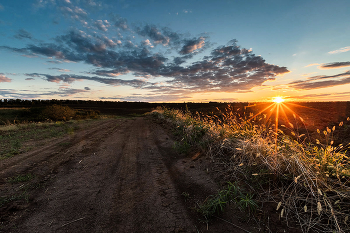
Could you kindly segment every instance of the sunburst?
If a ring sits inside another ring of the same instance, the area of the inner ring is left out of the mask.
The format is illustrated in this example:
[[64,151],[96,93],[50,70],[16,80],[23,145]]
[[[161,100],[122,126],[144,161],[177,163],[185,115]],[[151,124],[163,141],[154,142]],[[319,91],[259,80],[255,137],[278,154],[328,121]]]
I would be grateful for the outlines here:
[[274,97],[273,99],[273,103],[274,102],[278,104],[281,103],[285,101],[285,99],[279,96],[278,97]]

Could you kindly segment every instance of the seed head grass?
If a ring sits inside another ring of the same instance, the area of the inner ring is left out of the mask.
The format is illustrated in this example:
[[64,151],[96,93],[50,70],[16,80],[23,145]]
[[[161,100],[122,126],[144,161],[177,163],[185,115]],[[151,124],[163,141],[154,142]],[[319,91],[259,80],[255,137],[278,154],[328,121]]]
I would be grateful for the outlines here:
[[[222,173],[226,179],[234,181],[244,187],[247,192],[254,194],[254,199],[259,203],[275,203],[281,219],[299,224],[303,232],[350,232],[349,220],[350,210],[350,189],[349,185],[350,179],[350,160],[347,153],[349,145],[335,144],[335,135],[337,128],[346,127],[350,119],[346,123],[342,122],[338,125],[321,130],[317,130],[317,137],[310,138],[309,133],[301,134],[297,130],[301,127],[295,122],[279,129],[264,115],[241,114],[236,110],[229,106],[228,108],[215,115],[203,114],[164,108],[155,109],[152,114],[174,126],[174,133],[182,138],[181,142],[204,153],[211,158],[214,163],[222,165]],[[238,202],[242,207],[250,204],[251,196],[247,196]],[[219,205],[212,210],[208,207],[202,211],[214,212],[223,205]]]

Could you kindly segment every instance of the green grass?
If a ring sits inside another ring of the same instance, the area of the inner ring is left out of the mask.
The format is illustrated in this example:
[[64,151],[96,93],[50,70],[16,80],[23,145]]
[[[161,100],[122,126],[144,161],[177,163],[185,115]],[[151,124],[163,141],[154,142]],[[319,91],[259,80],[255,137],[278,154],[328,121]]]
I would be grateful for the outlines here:
[[7,182],[11,183],[15,183],[26,182],[34,178],[35,177],[31,174],[25,174],[21,175],[22,174],[12,177],[7,178]]
[[[0,126],[0,160],[3,159],[9,158],[32,149],[39,145],[40,141],[43,140],[53,138],[58,138],[68,134],[72,134],[81,128],[80,123],[83,123],[84,121],[70,121],[66,122],[44,123],[35,123],[14,125]],[[93,121],[87,123],[86,125],[93,124]]]
[[12,195],[10,196],[0,197],[0,207],[1,207],[11,202],[17,201],[20,200],[25,200],[28,204],[29,197],[28,193],[24,191],[25,192],[22,192],[18,194]]
[[216,215],[218,215],[223,212],[225,208],[228,204],[233,203],[238,204],[242,211],[255,212],[258,206],[258,205],[251,194],[244,194],[238,186],[234,183],[228,182],[228,186],[224,189],[220,190],[216,195],[212,195],[207,198],[203,203],[199,204],[196,210],[202,217],[202,221],[208,223],[210,219]]

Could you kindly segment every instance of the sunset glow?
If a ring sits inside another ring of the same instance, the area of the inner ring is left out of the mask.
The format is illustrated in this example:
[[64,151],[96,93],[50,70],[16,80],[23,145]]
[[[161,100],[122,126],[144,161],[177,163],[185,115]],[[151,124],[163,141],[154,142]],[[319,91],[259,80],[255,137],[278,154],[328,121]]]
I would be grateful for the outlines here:
[[[0,47],[2,68],[0,72],[0,99],[59,99],[158,102],[239,102],[271,101],[271,97],[279,95],[288,96],[288,101],[346,101],[350,99],[349,45],[350,30],[346,30],[350,17],[346,9],[350,9],[350,0],[338,5],[331,1],[324,1],[316,5],[311,1],[270,2],[262,5],[260,1],[201,1],[201,5],[194,1],[150,1],[146,0],[124,1],[90,0],[18,0],[16,1],[1,1],[0,6]],[[283,97],[275,97],[274,103],[283,103]],[[306,25],[312,25],[312,30],[304,30]]]
[[285,101],[282,97],[274,97],[273,102],[277,103],[281,103]]

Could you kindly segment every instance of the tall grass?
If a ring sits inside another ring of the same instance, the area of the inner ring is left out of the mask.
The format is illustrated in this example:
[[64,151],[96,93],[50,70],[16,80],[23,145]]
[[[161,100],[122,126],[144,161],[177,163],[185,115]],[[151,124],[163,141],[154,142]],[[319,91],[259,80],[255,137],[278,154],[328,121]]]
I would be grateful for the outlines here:
[[[279,213],[279,218],[290,223],[298,223],[303,232],[350,232],[349,222],[350,208],[350,189],[349,185],[350,179],[350,161],[346,153],[347,146],[334,144],[333,138],[336,127],[326,129],[322,132],[318,130],[320,138],[305,140],[305,135],[300,135],[291,123],[289,136],[274,125],[267,125],[263,115],[250,119],[252,115],[247,116],[236,114],[234,109],[229,107],[219,115],[205,116],[199,113],[193,114],[187,111],[183,112],[178,110],[162,108],[153,111],[153,115],[173,125],[175,134],[182,137],[181,142],[202,151],[223,168],[221,172],[226,179],[239,183],[251,193],[255,193],[255,198],[264,206],[269,203],[275,203],[276,209]],[[337,128],[343,127],[342,121]]]

